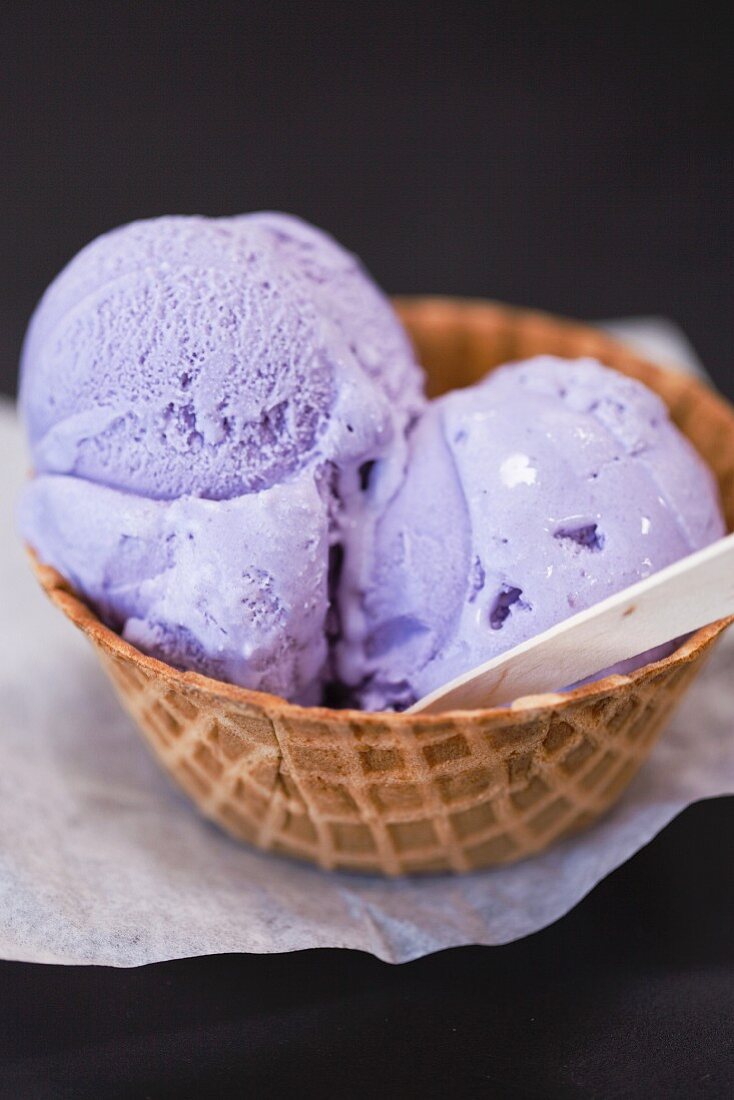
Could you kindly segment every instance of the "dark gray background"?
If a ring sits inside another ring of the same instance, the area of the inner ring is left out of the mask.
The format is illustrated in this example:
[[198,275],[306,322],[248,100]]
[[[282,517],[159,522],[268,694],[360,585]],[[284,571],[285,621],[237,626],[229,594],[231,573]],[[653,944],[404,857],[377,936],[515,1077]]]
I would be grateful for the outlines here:
[[[325,227],[361,256],[387,291],[484,295],[586,318],[659,313],[681,322],[722,390],[734,396],[732,293],[732,36],[723,8],[703,4],[684,17],[669,6],[505,3],[348,4],[31,2],[3,4],[1,27],[0,390],[13,393],[21,334],[36,299],[61,265],[95,234],[132,218],[166,212],[228,213],[265,207],[291,210]],[[508,949],[461,949],[396,969],[356,954],[329,952],[191,960],[132,971],[0,964],[0,1094],[18,1096],[306,1095],[667,1096],[728,1096],[734,1086],[733,800],[720,800],[692,809],[556,926]]]
[[586,318],[660,311],[682,323],[719,381],[728,388],[734,332],[732,308],[732,133],[726,93],[732,91],[730,37],[711,5],[685,19],[670,9],[662,22],[635,4],[612,4],[602,17],[593,3],[543,5],[470,2],[371,5],[247,3],[42,3],[27,1],[2,6],[2,239],[0,347],[4,387],[9,388],[25,320],[45,285],[80,246],[102,231],[133,218],[169,212],[229,213],[266,207],[294,211],[324,227],[358,253],[387,291],[484,295]]

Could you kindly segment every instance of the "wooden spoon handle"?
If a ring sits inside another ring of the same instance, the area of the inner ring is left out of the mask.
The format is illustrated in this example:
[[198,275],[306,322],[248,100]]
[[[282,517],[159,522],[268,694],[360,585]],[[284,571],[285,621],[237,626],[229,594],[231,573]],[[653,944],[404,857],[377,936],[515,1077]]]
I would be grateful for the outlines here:
[[507,704],[520,696],[554,691],[717,620],[734,615],[734,533],[677,562],[445,684],[415,703],[407,713],[432,712]]

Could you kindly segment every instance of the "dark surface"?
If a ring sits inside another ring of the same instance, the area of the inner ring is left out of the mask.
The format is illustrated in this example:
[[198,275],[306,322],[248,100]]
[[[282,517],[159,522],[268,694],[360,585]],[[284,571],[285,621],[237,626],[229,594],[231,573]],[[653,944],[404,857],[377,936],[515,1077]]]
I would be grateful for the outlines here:
[[5,1096],[164,1096],[341,1097],[364,1096],[631,1097],[730,1097],[734,1088],[734,946],[731,929],[734,883],[731,872],[732,818],[730,802],[719,800],[693,807],[556,926],[505,948],[463,948],[395,968],[362,954],[321,950],[281,956],[227,956],[180,961],[132,970],[0,964],[0,1061]]
[[[663,22],[637,5],[541,5],[470,3],[376,5],[240,3],[23,3],[4,4],[0,73],[2,184],[0,188],[0,390],[12,393],[21,334],[33,304],[53,274],[86,240],[120,222],[161,212],[226,213],[269,206],[295,211],[329,229],[362,256],[386,290],[491,296],[587,318],[659,312],[682,323],[720,387],[734,397],[732,278],[733,143],[728,98],[732,91],[730,25],[710,4],[684,19],[669,8]],[[694,807],[556,926],[509,948],[456,950],[395,969],[357,954],[328,952],[190,960],[129,971],[0,964],[0,1092],[6,1096],[411,1095],[726,1097],[734,1086],[733,799]]]

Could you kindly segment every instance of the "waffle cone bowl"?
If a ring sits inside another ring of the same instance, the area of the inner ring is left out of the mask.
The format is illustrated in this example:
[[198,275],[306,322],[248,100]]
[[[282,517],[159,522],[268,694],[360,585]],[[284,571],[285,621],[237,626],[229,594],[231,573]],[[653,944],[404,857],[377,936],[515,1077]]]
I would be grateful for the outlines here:
[[[645,760],[663,726],[730,620],[724,620],[699,630],[671,656],[626,676],[613,676],[568,693],[520,698],[510,707],[422,716],[306,708],[166,665],[141,653],[104,625],[56,571],[33,560],[35,571],[48,596],[91,641],[121,700],[161,764],[204,814],[243,842],[330,868],[392,875],[467,870],[516,861],[585,826],[609,808]],[[675,421],[716,472],[729,529],[734,525],[734,410],[703,385],[687,377],[659,370],[601,332],[541,314],[484,302],[420,299],[397,302],[428,376],[431,394],[472,383],[497,364],[546,352],[572,358],[589,355],[646,383],[665,400]]]

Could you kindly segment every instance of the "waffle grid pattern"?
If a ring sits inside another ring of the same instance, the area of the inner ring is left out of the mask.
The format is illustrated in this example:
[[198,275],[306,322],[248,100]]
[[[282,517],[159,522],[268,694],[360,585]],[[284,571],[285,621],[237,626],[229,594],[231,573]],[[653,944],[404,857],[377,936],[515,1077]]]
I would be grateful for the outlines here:
[[[518,700],[512,708],[437,715],[375,715],[294,706],[275,698],[172,669],[144,655],[103,626],[57,573],[33,560],[40,581],[52,599],[93,642],[124,703],[165,768],[205,814],[235,836],[257,846],[333,868],[395,875],[449,870],[458,872],[520,859],[594,820],[610,806],[647,756],[663,724],[727,622],[702,629],[669,658],[626,677],[614,677],[571,693]],[[729,527],[734,526],[734,410],[695,380],[658,370],[599,332],[542,315],[489,303],[423,299],[398,304],[435,391],[472,382],[499,363],[543,352],[570,356],[591,355],[646,382],[664,398],[674,418],[716,471]]]
[[326,867],[395,874],[467,870],[522,858],[590,822],[614,800],[646,757],[665,718],[696,671],[702,654],[682,666],[657,672],[622,694],[615,688],[592,701],[558,711],[548,706],[530,717],[509,711],[498,722],[459,717],[445,720],[428,731],[373,726],[366,731],[354,722],[312,722],[310,728],[255,713],[213,715],[210,706],[170,688],[117,658],[103,658],[123,700],[168,771],[209,816],[239,839]]

